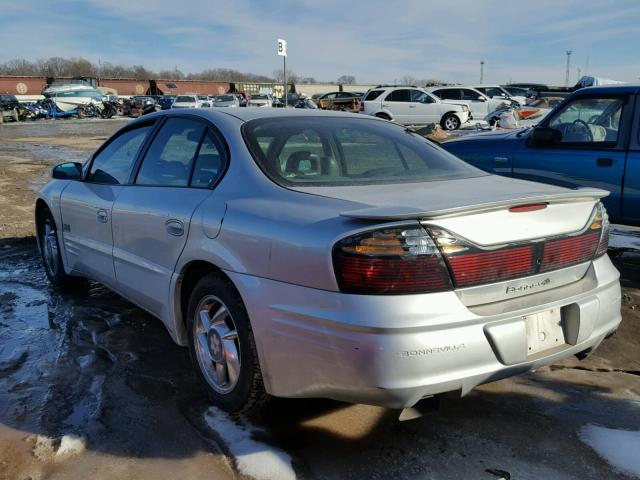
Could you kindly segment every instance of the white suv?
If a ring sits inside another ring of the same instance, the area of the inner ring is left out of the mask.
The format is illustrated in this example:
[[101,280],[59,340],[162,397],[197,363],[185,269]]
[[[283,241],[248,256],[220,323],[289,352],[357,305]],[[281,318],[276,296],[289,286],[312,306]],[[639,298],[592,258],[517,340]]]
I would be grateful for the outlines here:
[[440,86],[436,87],[430,87],[426,90],[446,102],[454,101],[466,104],[474,118],[478,120],[482,120],[491,112],[505,104],[510,105],[511,101],[500,97],[491,98],[472,87],[462,86]]
[[468,106],[460,102],[442,101],[434,95],[421,88],[412,86],[379,86],[368,91],[364,96],[360,106],[360,112],[395,122],[404,125],[424,125],[438,122],[444,130],[453,130],[457,129],[471,119]]

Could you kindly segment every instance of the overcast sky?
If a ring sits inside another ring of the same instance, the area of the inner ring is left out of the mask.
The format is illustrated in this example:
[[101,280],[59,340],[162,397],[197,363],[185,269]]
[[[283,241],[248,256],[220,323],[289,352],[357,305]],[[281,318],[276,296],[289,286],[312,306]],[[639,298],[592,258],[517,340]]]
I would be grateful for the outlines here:
[[533,2],[486,0],[436,1],[426,0],[395,1],[371,0],[354,1],[284,0],[126,0],[2,0],[0,20],[0,62],[15,58],[33,59],[52,56],[82,56],[93,61],[144,65],[154,70],[178,68],[187,72],[219,67],[269,75],[283,63],[276,55],[276,37],[286,38],[289,45],[288,67],[298,74],[322,80],[334,80],[344,74],[354,75],[360,83],[388,82],[406,75],[475,84],[479,79],[480,59],[485,61],[485,83],[519,81],[564,84],[566,51],[571,49],[571,84],[577,80],[579,67],[583,73],[638,83],[640,74],[640,1],[540,0]]

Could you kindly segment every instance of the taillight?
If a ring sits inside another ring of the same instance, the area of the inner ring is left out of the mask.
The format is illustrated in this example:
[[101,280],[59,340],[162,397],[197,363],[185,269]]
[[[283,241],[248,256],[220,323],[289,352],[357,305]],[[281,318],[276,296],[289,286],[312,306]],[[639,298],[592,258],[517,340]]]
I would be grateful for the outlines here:
[[600,202],[594,209],[587,225],[582,231],[572,235],[565,235],[552,238],[535,240],[525,243],[486,248],[478,246],[467,240],[438,227],[428,227],[428,231],[441,252],[450,270],[455,287],[467,287],[508,280],[560,269],[586,262],[603,255],[607,251],[609,228],[609,221],[604,208]]
[[603,204],[599,202],[598,208],[598,212],[595,217],[592,226],[599,221],[601,226],[601,234],[598,247],[596,251],[595,257],[597,258],[603,256],[607,251],[609,243],[610,225],[609,218],[605,208]]
[[419,226],[408,226],[382,229],[363,233],[343,239],[334,246],[333,253],[334,267],[340,290],[346,293],[363,294],[408,294],[444,291],[452,289],[451,280],[438,249],[425,229]]

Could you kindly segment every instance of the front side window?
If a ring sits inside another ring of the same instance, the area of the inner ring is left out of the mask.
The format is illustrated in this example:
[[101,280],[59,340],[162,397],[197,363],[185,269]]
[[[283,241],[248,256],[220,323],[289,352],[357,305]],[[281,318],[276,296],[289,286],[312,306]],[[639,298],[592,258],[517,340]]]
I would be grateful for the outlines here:
[[622,98],[578,98],[564,106],[549,122],[548,126],[561,132],[561,143],[613,144],[617,143],[621,116],[624,104]]
[[92,163],[87,177],[87,181],[114,185],[127,183],[132,172],[133,167],[139,151],[151,129],[153,125],[145,125],[122,133],[97,154]]
[[329,117],[315,118],[293,118],[281,117],[257,119],[247,122],[243,127],[243,134],[251,153],[262,170],[275,182],[282,185],[311,186],[386,184],[417,182],[486,175],[485,173],[467,164],[434,145],[425,139],[398,126],[367,120]]
[[410,102],[411,100],[410,90],[406,89],[399,89],[392,92],[386,97],[385,101],[398,102]]
[[482,95],[478,92],[468,89],[461,89],[462,95],[462,100],[468,100],[475,101],[480,100],[481,96]]
[[419,90],[410,90],[411,100],[411,102],[420,103],[429,103],[431,102],[431,98],[424,92]]
[[181,118],[169,118],[154,139],[144,158],[135,183],[139,185],[162,186],[188,186],[192,165],[197,153],[199,144],[203,137],[205,128],[203,123]]
[[492,87],[486,87],[480,90],[480,91],[486,95],[490,97],[497,97],[504,96],[506,92],[504,92],[498,88]]

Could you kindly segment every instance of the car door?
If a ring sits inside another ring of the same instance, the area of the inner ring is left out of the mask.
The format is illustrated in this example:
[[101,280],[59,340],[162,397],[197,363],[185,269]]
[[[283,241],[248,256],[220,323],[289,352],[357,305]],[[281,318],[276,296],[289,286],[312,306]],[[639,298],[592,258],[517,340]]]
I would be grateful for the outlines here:
[[423,91],[415,89],[411,89],[410,91],[413,115],[416,119],[416,123],[420,124],[439,123],[441,118],[441,115],[439,111],[438,104],[430,95]]
[[116,135],[98,151],[87,165],[83,181],[70,181],[61,194],[62,237],[65,247],[67,266],[91,278],[111,286],[114,284],[115,278],[112,255],[113,240],[112,235],[112,206],[124,186],[129,180],[137,157],[146,139],[153,127],[153,122],[147,122],[126,130]]
[[155,135],[142,159],[134,184],[125,187],[113,205],[114,267],[119,290],[130,299],[157,316],[163,317],[163,310],[167,304],[171,275],[186,242],[193,212],[211,193],[211,189],[223,171],[227,156],[221,135],[213,130],[211,126],[201,119],[187,116],[168,118]]
[[412,121],[412,115],[416,105],[411,103],[410,90],[408,89],[396,89],[389,93],[382,102],[382,108],[391,112],[395,121],[402,124],[410,124]]
[[603,201],[610,215],[614,220],[621,217],[622,180],[624,175],[626,158],[626,148],[629,132],[631,109],[627,95],[600,95],[579,96],[571,100],[545,120],[540,126],[551,128],[559,132],[560,140],[546,146],[533,146],[531,141],[523,142],[514,154],[513,176],[572,188],[581,187],[598,187],[612,192]]
[[469,108],[474,119],[481,120],[485,118],[489,112],[489,103],[486,97],[474,90],[469,88],[460,88],[461,96],[461,100],[468,102]]

